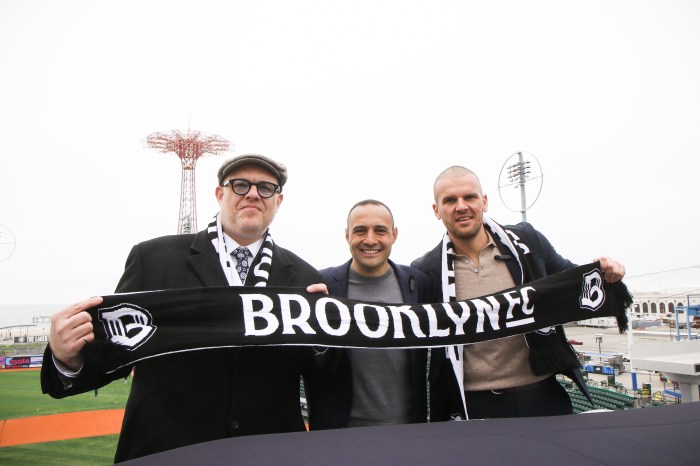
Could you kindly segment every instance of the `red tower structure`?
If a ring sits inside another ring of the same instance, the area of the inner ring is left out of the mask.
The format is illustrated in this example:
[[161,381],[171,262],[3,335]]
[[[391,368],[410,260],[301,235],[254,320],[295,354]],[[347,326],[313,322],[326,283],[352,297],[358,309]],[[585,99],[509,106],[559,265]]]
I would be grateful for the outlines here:
[[195,168],[197,160],[202,156],[206,154],[216,155],[229,149],[229,141],[217,135],[208,135],[198,131],[192,131],[188,130],[186,134],[176,130],[167,133],[163,132],[156,132],[149,135],[146,141],[149,147],[163,153],[174,152],[181,159],[182,171],[180,205],[178,227],[178,234],[194,233],[198,230],[197,225],[195,183]]

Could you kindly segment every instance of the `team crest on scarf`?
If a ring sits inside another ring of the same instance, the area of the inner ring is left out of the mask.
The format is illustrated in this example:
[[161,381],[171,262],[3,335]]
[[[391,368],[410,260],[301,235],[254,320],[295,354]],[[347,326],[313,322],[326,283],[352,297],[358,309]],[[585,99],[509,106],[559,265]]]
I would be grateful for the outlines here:
[[581,307],[593,311],[599,310],[605,301],[605,291],[603,285],[603,277],[601,272],[599,269],[595,269],[583,275],[582,292],[580,299],[580,303]]
[[155,332],[157,327],[153,323],[153,319],[150,313],[145,309],[135,305],[127,303],[124,303],[117,306],[99,310],[99,319],[102,323],[108,340],[113,343],[123,347],[128,350],[133,351],[147,341]]

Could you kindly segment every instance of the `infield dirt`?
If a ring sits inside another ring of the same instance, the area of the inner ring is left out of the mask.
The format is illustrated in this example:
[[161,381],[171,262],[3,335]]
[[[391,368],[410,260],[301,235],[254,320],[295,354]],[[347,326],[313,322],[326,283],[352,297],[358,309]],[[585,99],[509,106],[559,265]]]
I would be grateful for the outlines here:
[[38,443],[106,435],[119,434],[124,414],[123,408],[116,410],[99,410],[30,417],[0,421],[0,447],[6,447],[34,443]]

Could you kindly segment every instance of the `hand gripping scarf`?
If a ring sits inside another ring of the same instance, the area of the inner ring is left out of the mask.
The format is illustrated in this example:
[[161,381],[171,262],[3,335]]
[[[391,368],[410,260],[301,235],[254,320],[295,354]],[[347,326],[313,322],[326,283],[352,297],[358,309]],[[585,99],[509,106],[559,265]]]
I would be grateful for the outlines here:
[[401,304],[369,303],[317,293],[311,294],[300,288],[274,287],[213,287],[145,292],[104,296],[103,303],[88,310],[93,320],[95,341],[84,348],[87,357],[97,361],[102,371],[108,373],[143,360],[180,352],[242,346],[305,345],[356,348],[423,348],[467,344],[529,332],[545,327],[602,316],[617,316],[621,333],[627,326],[625,310],[633,301],[623,282],[605,283],[598,262],[579,267],[494,294],[467,300],[432,304]]

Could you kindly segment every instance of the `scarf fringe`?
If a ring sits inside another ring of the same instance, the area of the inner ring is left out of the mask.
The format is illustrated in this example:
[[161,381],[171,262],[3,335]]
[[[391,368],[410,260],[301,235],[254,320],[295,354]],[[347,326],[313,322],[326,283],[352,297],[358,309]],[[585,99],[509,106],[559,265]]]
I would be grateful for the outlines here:
[[[530,333],[526,336],[530,350],[529,358],[532,370],[535,375],[544,375],[553,373],[559,373],[568,369],[575,369],[581,366],[575,351],[565,338],[565,334],[562,328],[558,328],[557,334],[561,337],[556,340],[561,348],[568,351],[553,351],[551,346],[540,345],[539,339],[532,338]],[[625,333],[628,329],[629,320],[627,314],[627,309],[633,304],[633,298],[626,286],[622,281],[607,285],[605,286],[615,293],[608,293],[609,296],[615,296],[617,301],[614,305],[616,310],[615,316],[620,334]],[[550,344],[555,340],[551,339]]]
[[615,304],[617,309],[615,317],[617,321],[619,333],[622,334],[629,330],[629,322],[627,313],[627,309],[633,304],[633,298],[626,285],[621,280],[615,283],[605,285],[611,288],[615,288],[615,294],[618,298],[618,303]]

